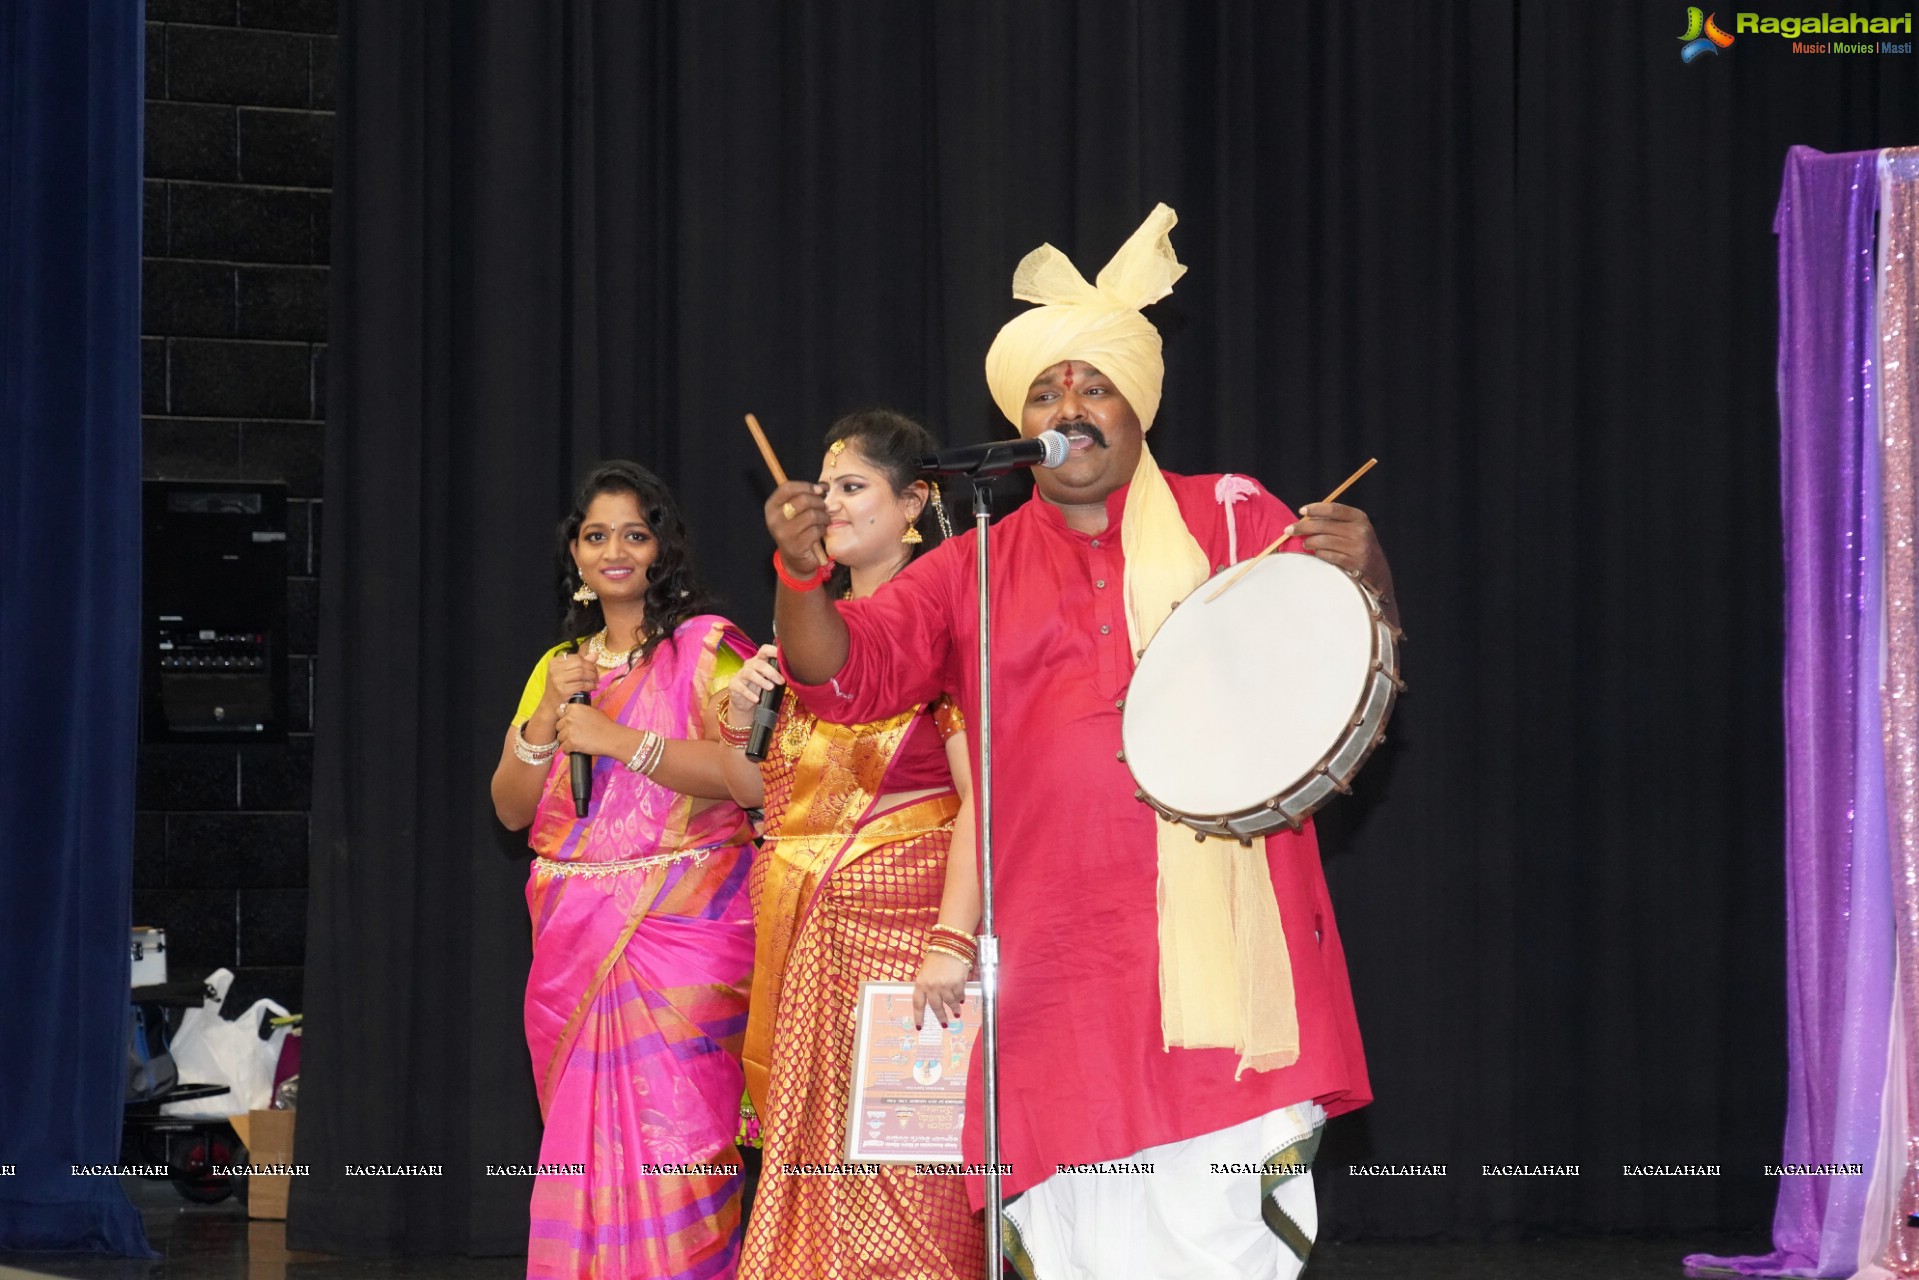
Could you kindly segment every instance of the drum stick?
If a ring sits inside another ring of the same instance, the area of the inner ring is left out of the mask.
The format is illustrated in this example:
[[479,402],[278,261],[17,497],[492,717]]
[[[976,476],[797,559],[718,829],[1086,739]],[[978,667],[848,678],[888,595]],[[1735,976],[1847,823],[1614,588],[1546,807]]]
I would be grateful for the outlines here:
[[[1287,533],[1276,539],[1244,564],[1239,571],[1204,599],[1206,604],[1216,600],[1249,573],[1253,568],[1290,538],[1298,535],[1294,533]],[[1377,463],[1377,458],[1369,459],[1324,499],[1324,503],[1332,503]]]
[[778,486],[787,483],[787,477],[759,423],[755,415],[750,412],[745,414],[745,422],[756,443],[765,463]]
[[[745,416],[745,422],[757,445],[764,461],[777,485],[787,484],[787,477],[776,456],[755,415],[749,411]],[[815,552],[822,564],[830,563],[830,559],[822,542],[816,543]]]

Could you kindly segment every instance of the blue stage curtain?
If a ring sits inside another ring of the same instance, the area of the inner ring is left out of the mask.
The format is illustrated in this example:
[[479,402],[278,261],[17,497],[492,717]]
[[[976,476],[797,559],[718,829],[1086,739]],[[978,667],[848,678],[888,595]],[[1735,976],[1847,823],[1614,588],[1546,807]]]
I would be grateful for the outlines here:
[[139,1215],[115,1177],[75,1175],[72,1166],[119,1162],[128,1019],[130,898],[138,708],[141,508],[139,331],[144,5],[113,0],[7,0],[0,4],[0,414],[0,758],[0,1121],[0,1249],[81,1250],[150,1257]]

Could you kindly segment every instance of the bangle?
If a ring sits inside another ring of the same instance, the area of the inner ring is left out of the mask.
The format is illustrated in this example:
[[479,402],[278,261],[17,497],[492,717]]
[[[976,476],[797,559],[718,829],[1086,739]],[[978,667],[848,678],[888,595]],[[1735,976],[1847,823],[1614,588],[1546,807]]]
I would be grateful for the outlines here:
[[929,933],[928,945],[966,958],[971,963],[976,963],[978,956],[977,946],[971,937],[958,937],[949,931],[935,930]]
[[789,573],[784,563],[781,553],[776,549],[773,554],[772,559],[779,581],[790,589],[799,592],[807,592],[817,589],[825,582],[831,571],[830,563],[819,566],[812,577],[805,579],[796,578]]
[[663,758],[666,739],[656,731],[648,730],[630,759],[626,763],[626,769],[650,777]]
[[743,748],[748,744],[751,734],[751,726],[743,729],[736,728],[722,715],[717,722],[720,738],[728,747]]
[[741,747],[746,745],[750,731],[750,725],[743,729],[735,729],[729,718],[731,695],[729,689],[721,688],[709,702],[708,711],[720,734],[722,741],[730,746]]
[[955,950],[936,943],[929,943],[926,949],[928,953],[937,952],[962,961],[970,969],[976,966],[976,958],[962,954]]
[[537,766],[545,765],[549,763],[557,750],[558,744],[557,739],[552,742],[540,744],[529,742],[524,735],[525,723],[516,726],[513,750],[516,757],[524,763]]
[[974,937],[951,926],[936,924],[929,929],[928,946],[966,959],[971,963],[977,963],[978,948]]

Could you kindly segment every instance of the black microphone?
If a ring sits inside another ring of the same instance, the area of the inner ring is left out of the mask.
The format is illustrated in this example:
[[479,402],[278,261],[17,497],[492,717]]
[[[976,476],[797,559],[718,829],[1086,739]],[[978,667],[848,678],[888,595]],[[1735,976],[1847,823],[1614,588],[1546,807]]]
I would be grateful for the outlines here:
[[768,753],[784,688],[783,684],[775,684],[762,693],[753,712],[751,728],[744,754],[748,760],[757,763],[763,761]]
[[[577,817],[583,818],[587,816],[592,790],[593,759],[591,755],[579,752],[570,753],[571,789]],[[590,704],[590,695],[583,690],[569,697],[567,701],[574,704]]]
[[922,473],[984,477],[1003,474],[1019,468],[1038,466],[1057,468],[1067,459],[1071,445],[1065,435],[1053,429],[1032,438],[955,447],[922,456],[918,467]]

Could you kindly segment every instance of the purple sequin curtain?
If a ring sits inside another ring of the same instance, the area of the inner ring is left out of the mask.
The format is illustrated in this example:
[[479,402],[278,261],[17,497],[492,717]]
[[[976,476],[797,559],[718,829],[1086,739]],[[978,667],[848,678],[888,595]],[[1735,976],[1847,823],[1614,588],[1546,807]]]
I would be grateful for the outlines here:
[[1779,237],[1781,462],[1786,592],[1785,676],[1788,1097],[1782,1164],[1799,1166],[1860,1165],[1861,1175],[1783,1176],[1773,1224],[1774,1253],[1760,1257],[1688,1257],[1688,1265],[1727,1268],[1749,1275],[1846,1278],[1858,1268],[1867,1190],[1878,1144],[1892,1005],[1893,933],[1886,823],[1881,674],[1882,558],[1874,316],[1874,219],[1877,202],[1876,152],[1828,156],[1800,146],[1790,152],[1774,230]]

